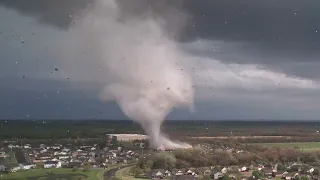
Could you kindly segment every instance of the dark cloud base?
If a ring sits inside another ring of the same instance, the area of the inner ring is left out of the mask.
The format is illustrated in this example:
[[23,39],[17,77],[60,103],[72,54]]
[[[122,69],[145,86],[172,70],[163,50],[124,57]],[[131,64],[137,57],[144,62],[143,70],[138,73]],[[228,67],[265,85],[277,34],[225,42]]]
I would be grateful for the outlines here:
[[[320,2],[316,0],[303,1],[297,0],[286,0],[280,1],[276,0],[262,1],[250,0],[236,1],[227,0],[221,1],[201,0],[203,1],[183,0],[178,0],[174,1],[166,0],[162,1],[154,0],[136,0],[130,1],[122,0],[118,0],[123,13],[128,15],[141,15],[151,10],[155,15],[164,17],[170,23],[173,17],[181,12],[185,12],[190,15],[187,24],[180,33],[180,40],[185,41],[192,40],[196,38],[213,39],[219,39],[229,41],[245,41],[274,42],[303,42],[318,43],[320,36],[313,33],[318,30],[320,35]],[[91,4],[97,0],[30,0],[26,1],[16,0],[0,0],[0,6],[14,9],[23,14],[33,16],[41,22],[52,24],[61,28],[66,28],[73,22],[69,16],[80,12]],[[168,30],[171,27],[169,23]]]
[[39,22],[52,25],[56,27],[66,29],[72,22],[72,15],[87,7],[94,0],[29,0],[25,1],[17,0],[0,0],[0,6],[3,6],[7,8],[13,9],[24,15],[35,17]]

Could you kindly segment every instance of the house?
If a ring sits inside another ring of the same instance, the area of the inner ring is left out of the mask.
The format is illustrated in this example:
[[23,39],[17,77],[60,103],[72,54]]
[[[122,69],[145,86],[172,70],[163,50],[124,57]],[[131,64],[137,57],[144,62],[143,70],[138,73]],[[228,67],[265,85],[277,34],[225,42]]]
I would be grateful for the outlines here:
[[258,170],[260,170],[264,168],[265,168],[264,165],[259,164],[258,166]]
[[18,167],[13,167],[11,168],[11,172],[16,172],[20,170],[20,166],[16,166]]
[[312,168],[308,170],[307,173],[313,173],[314,172],[314,168]]
[[61,149],[61,145],[57,144],[56,145],[49,147],[52,149],[56,150],[60,150]]
[[247,171],[247,167],[245,166],[244,166],[239,170],[242,172],[243,172]]
[[4,152],[0,152],[0,158],[5,158],[9,156],[10,155],[8,155]]
[[7,170],[6,166],[2,165],[0,165],[0,172],[5,172]]
[[161,169],[158,169],[150,171],[147,175],[149,179],[156,179],[163,178],[165,171],[166,170]]
[[88,161],[88,162],[92,163],[97,161],[93,158],[89,158]]
[[117,154],[113,152],[112,153],[112,157],[117,157]]
[[232,174],[229,174],[229,179],[236,179],[236,175]]
[[291,180],[293,178],[291,176],[287,176],[286,175],[285,180]]
[[40,153],[45,153],[49,150],[46,149],[42,149],[44,150],[40,150]]
[[167,169],[164,173],[165,176],[171,176],[171,172],[168,170]]
[[191,175],[180,175],[178,176],[173,176],[169,179],[172,180],[196,180],[195,176]]
[[61,167],[69,167],[69,161],[65,160],[60,160],[61,164]]
[[227,168],[225,167],[221,169],[221,173],[225,174],[226,172],[227,174]]
[[265,176],[270,177],[275,177],[275,175],[274,170],[270,168],[265,168],[267,169],[263,169],[263,172]]
[[70,156],[59,156],[59,158],[58,156],[59,160],[63,159],[63,160],[71,158]]
[[48,161],[44,163],[44,168],[61,168],[61,162],[57,161]]
[[208,169],[204,171],[203,174],[206,175],[210,175],[211,174],[211,170]]
[[185,173],[188,175],[193,175],[193,171],[190,170],[190,169]]
[[93,166],[91,167],[96,168],[104,166],[102,164],[98,162],[95,162],[90,164]]
[[31,149],[31,145],[29,144],[25,144],[23,148],[26,149]]
[[27,170],[31,169],[35,167],[35,164],[19,164],[20,169],[23,170]]
[[54,158],[50,161],[60,161],[56,158]]
[[158,178],[162,178],[163,177],[163,173],[159,171],[156,173],[155,173],[153,177]]
[[213,179],[215,180],[219,179],[223,177],[223,173],[219,172],[213,174]]
[[179,170],[174,174],[177,176],[183,175],[183,172],[180,170]]
[[67,153],[71,151],[70,149],[66,148],[62,149],[62,152],[66,152]]
[[[285,179],[286,177],[286,175],[287,177],[289,173],[286,171],[282,173],[280,177],[282,178],[280,179]],[[279,177],[279,176],[278,175],[278,177]]]

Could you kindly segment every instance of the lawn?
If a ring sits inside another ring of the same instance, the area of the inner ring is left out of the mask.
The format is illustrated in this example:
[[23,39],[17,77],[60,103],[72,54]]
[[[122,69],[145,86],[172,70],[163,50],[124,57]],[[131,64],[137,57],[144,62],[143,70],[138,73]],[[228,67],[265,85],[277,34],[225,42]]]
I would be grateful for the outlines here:
[[[0,177],[1,180],[44,180],[42,179],[51,180],[61,179],[66,180],[70,180],[82,177],[87,179],[85,180],[97,180],[97,174],[103,170],[90,170],[83,172],[82,170],[78,170],[74,171],[71,169],[60,168],[62,169],[34,169],[26,171],[13,173],[6,174],[2,174],[2,177]],[[47,174],[50,173],[52,174]]]
[[320,151],[320,142],[296,142],[292,143],[252,143],[252,145],[261,145],[266,147],[270,147],[287,148],[293,148],[298,149],[304,151]]
[[130,169],[134,166],[129,166],[131,167],[128,167],[118,170],[115,174],[116,177],[121,179],[124,180],[145,180],[147,179],[140,178],[136,178],[132,176],[129,175]]

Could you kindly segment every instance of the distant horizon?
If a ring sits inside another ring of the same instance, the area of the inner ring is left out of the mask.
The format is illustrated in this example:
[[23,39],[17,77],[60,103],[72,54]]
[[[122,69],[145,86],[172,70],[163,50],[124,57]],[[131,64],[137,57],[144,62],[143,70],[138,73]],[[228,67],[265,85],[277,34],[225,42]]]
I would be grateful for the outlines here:
[[[191,122],[195,121],[212,122],[225,122],[223,121],[232,122],[289,122],[320,122],[320,120],[301,120],[295,119],[297,120],[279,119],[236,119],[226,119],[208,120],[205,119],[201,120],[202,119],[196,120],[182,120],[184,119],[179,120],[175,119],[177,120],[165,120],[164,123],[170,121],[170,122],[175,121],[182,121]],[[4,119],[0,118],[0,121],[126,121],[135,123],[137,122],[131,121],[133,120],[119,119]]]

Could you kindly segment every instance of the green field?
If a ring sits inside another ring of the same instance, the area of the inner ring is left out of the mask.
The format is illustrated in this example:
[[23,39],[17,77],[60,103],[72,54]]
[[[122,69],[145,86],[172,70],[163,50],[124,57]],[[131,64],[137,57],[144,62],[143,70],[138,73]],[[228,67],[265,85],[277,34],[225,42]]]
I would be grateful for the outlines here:
[[270,147],[287,148],[291,148],[298,149],[304,151],[320,151],[320,142],[296,142],[292,143],[252,143],[252,145],[261,145],[266,147]]
[[[45,180],[43,179],[50,180],[58,180],[56,179],[63,180],[71,180],[79,178],[83,178],[87,180],[96,180],[100,178],[96,175],[100,172],[104,170],[90,170],[83,172],[82,170],[78,170],[74,171],[71,169],[64,169],[60,168],[62,169],[36,169],[20,172],[6,174],[2,174],[2,177],[0,177],[1,180]],[[49,175],[48,173],[53,173]]]

